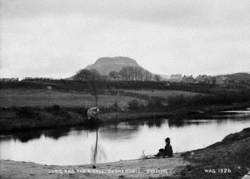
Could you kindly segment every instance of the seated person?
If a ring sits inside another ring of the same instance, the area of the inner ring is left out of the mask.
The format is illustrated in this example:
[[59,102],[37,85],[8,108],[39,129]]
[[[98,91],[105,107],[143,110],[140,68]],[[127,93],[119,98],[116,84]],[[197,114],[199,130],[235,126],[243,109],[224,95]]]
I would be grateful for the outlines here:
[[170,143],[170,138],[169,137],[165,139],[166,145],[164,149],[159,149],[159,151],[156,155],[156,157],[172,157],[173,156],[173,152],[172,147]]

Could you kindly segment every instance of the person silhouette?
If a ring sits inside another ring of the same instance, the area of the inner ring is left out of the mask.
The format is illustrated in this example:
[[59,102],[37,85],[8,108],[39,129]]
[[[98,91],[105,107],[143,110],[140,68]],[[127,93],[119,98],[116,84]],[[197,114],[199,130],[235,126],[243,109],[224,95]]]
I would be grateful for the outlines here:
[[173,152],[172,147],[170,143],[170,139],[168,136],[165,140],[166,144],[165,149],[165,155],[169,157],[172,157],[173,156]]
[[159,151],[156,155],[156,157],[173,157],[173,151],[172,147],[170,143],[170,139],[168,136],[165,140],[165,144],[166,143],[164,150],[163,148],[159,149]]

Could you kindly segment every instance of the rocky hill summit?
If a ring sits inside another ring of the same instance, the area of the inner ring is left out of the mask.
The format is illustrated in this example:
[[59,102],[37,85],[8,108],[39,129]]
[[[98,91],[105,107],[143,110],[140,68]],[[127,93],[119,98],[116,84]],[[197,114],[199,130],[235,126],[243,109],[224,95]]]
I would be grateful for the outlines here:
[[108,75],[111,71],[115,71],[118,72],[122,70],[122,68],[127,67],[140,67],[140,65],[134,59],[127,57],[123,57],[120,56],[116,57],[103,57],[98,59],[94,64],[90,65],[89,65],[84,69],[91,70],[96,70],[102,75]]

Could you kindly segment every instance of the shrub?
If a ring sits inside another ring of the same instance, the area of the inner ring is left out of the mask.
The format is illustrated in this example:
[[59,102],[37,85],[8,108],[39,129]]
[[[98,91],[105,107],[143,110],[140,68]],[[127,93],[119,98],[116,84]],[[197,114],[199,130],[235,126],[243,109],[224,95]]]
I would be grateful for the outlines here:
[[110,110],[113,111],[121,111],[121,110],[117,102],[114,103],[114,104],[110,106]]
[[182,95],[178,95],[180,96],[174,96],[168,97],[168,104],[172,106],[181,105],[188,103],[187,102],[187,98],[186,98]]
[[151,98],[148,103],[147,106],[148,109],[160,109],[164,107],[163,102],[162,104],[162,99],[160,98]]
[[131,100],[133,101],[129,101],[128,104],[128,109],[131,110],[137,110],[141,108],[142,107],[138,101],[139,100]]
[[17,114],[19,117],[26,118],[38,118],[38,114],[34,111],[34,109],[27,107],[20,107],[22,108],[18,109]]
[[50,107],[48,107],[45,109],[49,112],[59,112],[61,109],[62,108],[58,105],[54,105]]

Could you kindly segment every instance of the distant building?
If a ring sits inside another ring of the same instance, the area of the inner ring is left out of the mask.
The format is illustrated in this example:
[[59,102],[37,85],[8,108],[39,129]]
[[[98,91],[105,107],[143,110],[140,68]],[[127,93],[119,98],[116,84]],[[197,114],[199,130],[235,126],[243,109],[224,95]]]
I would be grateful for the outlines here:
[[182,80],[182,74],[172,74],[170,77],[170,81],[177,82],[181,82]]
[[195,78],[196,82],[196,83],[209,84],[215,84],[215,78],[211,76],[205,75],[200,75]]
[[181,81],[184,83],[195,83],[196,82],[192,75],[188,76],[184,75]]
[[227,77],[225,76],[219,76],[215,77],[215,84],[218,85],[226,85],[227,81]]

